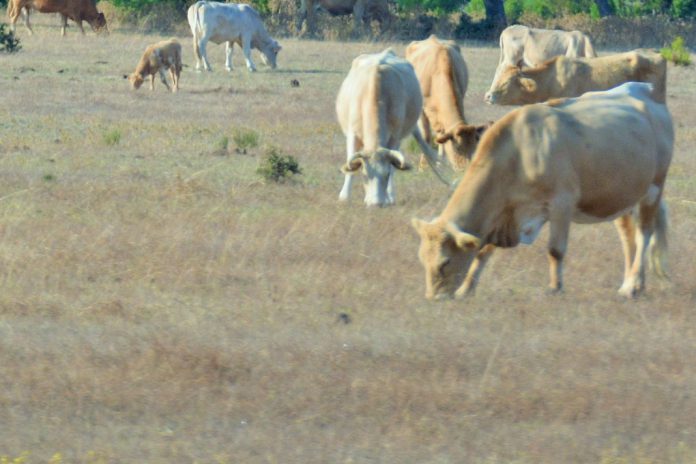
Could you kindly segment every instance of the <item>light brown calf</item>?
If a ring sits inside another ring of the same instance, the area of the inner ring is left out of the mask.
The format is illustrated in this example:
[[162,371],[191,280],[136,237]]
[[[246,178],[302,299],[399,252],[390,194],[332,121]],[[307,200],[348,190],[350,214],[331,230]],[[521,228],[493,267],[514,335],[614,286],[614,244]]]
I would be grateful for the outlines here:
[[[124,78],[128,79],[134,89],[138,89],[143,84],[145,77],[150,76],[150,88],[154,91],[154,86],[155,74],[159,73],[161,80],[167,88],[169,90],[174,92],[178,91],[179,76],[182,68],[181,51],[181,46],[179,42],[174,39],[171,39],[148,46],[142,56],[134,72],[129,75],[124,75]],[[164,72],[167,68],[170,73],[172,81],[172,88],[168,85]]]

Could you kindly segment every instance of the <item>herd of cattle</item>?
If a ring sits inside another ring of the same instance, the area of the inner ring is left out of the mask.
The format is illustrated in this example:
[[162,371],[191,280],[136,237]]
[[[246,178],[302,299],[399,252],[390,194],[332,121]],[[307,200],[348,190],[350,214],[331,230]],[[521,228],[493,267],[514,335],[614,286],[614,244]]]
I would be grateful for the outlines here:
[[[562,267],[571,222],[588,223],[614,220],[622,242],[625,259],[624,279],[619,292],[629,298],[643,291],[648,261],[659,276],[665,276],[663,261],[666,249],[667,213],[662,194],[673,150],[674,133],[666,102],[666,61],[656,52],[642,49],[598,58],[588,37],[578,31],[566,32],[511,26],[500,35],[500,60],[485,100],[489,104],[524,105],[496,121],[479,127],[467,124],[463,104],[468,82],[467,66],[457,43],[432,37],[409,44],[403,59],[390,50],[355,57],[336,99],[337,117],[346,139],[345,179],[338,200],[348,201],[355,174],[364,175],[366,205],[381,206],[395,203],[394,173],[411,167],[399,149],[402,139],[413,134],[434,172],[444,181],[438,168],[447,162],[455,171],[465,171],[442,213],[430,222],[414,218],[412,224],[421,238],[419,257],[425,269],[427,299],[471,294],[493,249],[532,243],[545,223],[550,225],[548,249],[551,291],[562,290]],[[232,69],[232,49],[235,42],[242,48],[249,71],[256,71],[250,49],[259,49],[265,63],[275,68],[280,45],[268,34],[258,13],[250,6],[198,0],[187,12],[198,69],[212,70],[206,55],[206,42],[226,43],[226,69]],[[169,89],[164,73],[168,68],[176,92],[181,68],[181,45],[173,39],[148,46],[134,73],[127,77],[136,89],[150,76],[152,90],[156,73]],[[13,27],[21,12],[29,29],[30,10],[60,12],[64,26],[68,18],[88,21],[96,31],[107,25],[90,0],[11,0],[8,12]]]

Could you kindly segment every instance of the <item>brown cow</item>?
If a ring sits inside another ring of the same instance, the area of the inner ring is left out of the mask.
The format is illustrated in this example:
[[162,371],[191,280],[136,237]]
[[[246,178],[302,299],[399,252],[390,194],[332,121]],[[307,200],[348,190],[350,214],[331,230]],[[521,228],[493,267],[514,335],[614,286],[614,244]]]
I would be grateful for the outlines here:
[[361,21],[367,30],[370,19],[376,19],[380,24],[380,26],[383,30],[391,18],[387,0],[301,0],[301,4],[296,26],[298,31],[301,31],[306,21],[306,33],[313,36],[316,32],[316,19],[315,10],[320,8],[335,16],[349,15],[353,13],[354,27],[353,32],[358,33]]
[[661,103],[665,103],[666,91],[666,61],[660,54],[649,50],[635,50],[629,52],[595,58],[578,58],[556,57],[535,68],[527,68],[509,67],[501,74],[498,82],[487,95],[488,103],[505,105],[526,104],[541,102],[560,97],[576,97],[586,92],[607,90],[626,82],[646,82],[654,84],[653,99]]
[[435,35],[431,35],[427,40],[411,42],[406,50],[405,57],[413,66],[419,81],[424,101],[423,112],[419,121],[420,127],[424,137],[429,144],[433,138],[438,143],[440,154],[444,152],[451,166],[456,170],[463,169],[473,153],[482,133],[489,125],[473,126],[466,123],[464,114],[463,101],[468,85],[468,70],[459,47],[455,42],[439,40]]
[[7,12],[10,22],[11,29],[15,31],[15,25],[24,8],[25,12],[24,23],[30,34],[33,34],[29,19],[29,14],[31,10],[36,10],[42,13],[59,13],[62,18],[61,33],[64,37],[68,18],[77,23],[82,33],[86,33],[82,25],[82,21],[87,21],[95,32],[99,32],[103,30],[108,31],[104,14],[97,10],[95,4],[92,0],[10,0],[8,6]]

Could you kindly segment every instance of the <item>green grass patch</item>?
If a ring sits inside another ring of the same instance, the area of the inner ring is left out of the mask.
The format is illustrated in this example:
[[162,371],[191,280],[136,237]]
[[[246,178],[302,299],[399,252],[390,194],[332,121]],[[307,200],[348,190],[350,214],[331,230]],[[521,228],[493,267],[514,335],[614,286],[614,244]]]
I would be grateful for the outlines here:
[[671,44],[670,47],[662,48],[660,52],[665,59],[672,62],[676,65],[687,66],[691,64],[691,60],[689,52],[684,43],[684,39],[679,35]]
[[113,129],[105,132],[102,135],[102,139],[104,143],[108,146],[113,146],[119,144],[121,140],[122,136],[121,132],[117,129]]

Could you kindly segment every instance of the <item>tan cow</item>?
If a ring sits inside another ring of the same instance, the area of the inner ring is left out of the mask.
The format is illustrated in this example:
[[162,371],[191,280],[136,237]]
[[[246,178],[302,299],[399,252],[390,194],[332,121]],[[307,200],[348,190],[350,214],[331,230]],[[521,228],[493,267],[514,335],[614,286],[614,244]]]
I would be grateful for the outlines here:
[[405,170],[412,168],[399,150],[402,139],[410,134],[414,135],[421,148],[434,162],[436,155],[423,139],[416,124],[422,111],[422,99],[417,78],[411,64],[388,49],[380,53],[360,55],[353,60],[350,71],[341,86],[336,101],[336,110],[339,123],[346,138],[347,148],[347,161],[342,170],[346,176],[338,200],[347,201],[350,196],[353,175],[362,171],[365,176],[365,203],[369,206],[383,206],[395,203],[393,180],[394,169]]
[[[124,75],[129,81],[134,89],[138,89],[143,83],[146,77],[150,76],[150,89],[154,91],[154,85],[155,75],[159,74],[161,80],[168,90],[177,92],[179,87],[179,78],[182,67],[181,52],[181,44],[175,39],[169,39],[148,46],[142,56],[134,72],[129,75]],[[165,75],[167,69],[169,70],[172,81],[172,88],[169,87]]]
[[473,153],[481,135],[488,125],[474,126],[467,124],[464,115],[463,101],[468,85],[468,70],[459,47],[455,42],[439,40],[435,35],[431,35],[427,40],[411,42],[406,50],[405,57],[413,66],[419,81],[424,101],[423,112],[419,121],[420,128],[425,139],[429,144],[433,138],[439,144],[440,154],[444,153],[454,170],[462,170]]
[[[419,257],[425,268],[427,298],[462,296],[472,291],[492,247],[514,247],[519,243],[532,244],[544,222],[550,224],[548,251],[551,291],[562,290],[562,267],[571,222],[588,223],[614,220],[623,243],[625,258],[625,272],[620,294],[630,297],[644,290],[646,261],[649,253],[658,275],[662,273],[662,258],[666,245],[667,217],[661,198],[673,150],[674,135],[671,118],[666,106],[651,99],[650,84],[630,83],[608,92],[595,92],[581,98],[557,100],[550,104],[527,105],[508,114],[486,131],[467,171],[441,214],[430,222],[415,219],[411,222],[421,237]],[[631,214],[635,209],[638,219],[636,224]]]
[[510,67],[501,74],[498,84],[488,93],[488,102],[493,104],[510,105],[535,103],[561,97],[575,97],[589,91],[600,91],[610,89],[623,83],[632,81],[653,83],[653,99],[659,102],[665,102],[666,92],[666,76],[667,68],[665,59],[658,53],[642,49],[623,53],[595,58],[576,58],[556,57],[535,68],[526,68]]
[[12,31],[14,31],[17,20],[24,10],[24,24],[30,34],[33,34],[29,18],[29,14],[31,10],[36,10],[42,13],[60,13],[62,20],[61,34],[65,36],[68,18],[77,23],[82,33],[86,33],[82,25],[82,21],[87,21],[95,32],[108,31],[104,14],[97,10],[95,4],[92,0],[9,0],[7,13]]
[[521,25],[514,25],[506,28],[500,35],[500,58],[491,87],[491,92],[495,86],[502,72],[510,66],[529,67],[536,67],[556,56],[564,56],[572,58],[585,57],[591,58],[597,56],[588,36],[580,31],[570,31],[539,29],[531,28]]

